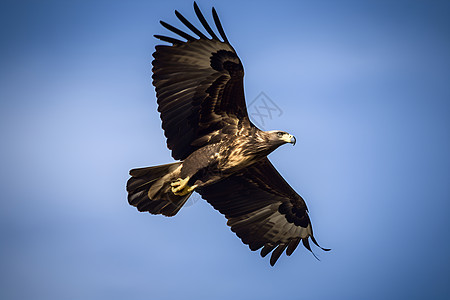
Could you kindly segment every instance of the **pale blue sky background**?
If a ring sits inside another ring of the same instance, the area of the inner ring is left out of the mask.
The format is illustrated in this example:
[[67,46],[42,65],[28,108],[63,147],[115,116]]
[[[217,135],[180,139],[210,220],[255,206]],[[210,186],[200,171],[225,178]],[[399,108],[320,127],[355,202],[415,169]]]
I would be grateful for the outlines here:
[[202,200],[184,209],[173,219],[141,213],[127,204],[125,186],[129,168],[166,163],[172,161],[162,133],[151,78],[151,55],[157,42],[151,35],[167,33],[157,22],[161,19],[178,25],[172,10],[177,9],[191,20],[194,16],[192,1],[2,1],[0,5],[0,130],[1,136],[0,161],[0,299],[298,299],[450,299],[450,238],[449,234],[450,184],[450,1],[373,1],[198,1],[209,21],[211,5],[216,6],[227,34],[243,62],[246,71],[245,84],[247,102],[263,91],[283,110],[283,116],[270,119],[265,129],[283,129],[297,136],[297,145],[280,147],[270,158],[288,181],[307,201],[318,242],[334,250],[326,254],[317,250],[320,262],[301,247],[288,259],[284,254],[273,269],[267,260],[245,247],[225,224],[227,220]]

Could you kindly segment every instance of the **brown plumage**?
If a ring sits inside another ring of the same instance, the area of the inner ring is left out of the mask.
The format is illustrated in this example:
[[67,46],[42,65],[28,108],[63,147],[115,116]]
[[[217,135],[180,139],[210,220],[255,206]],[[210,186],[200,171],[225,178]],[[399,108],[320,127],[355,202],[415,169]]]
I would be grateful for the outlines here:
[[194,11],[210,38],[194,26],[176,10],[175,13],[179,20],[199,38],[193,36],[162,21],[162,25],[185,40],[159,35],[154,36],[173,45],[158,45],[153,56],[153,81],[156,91],[158,107],[168,148],[172,150],[173,158],[181,161],[166,165],[131,170],[127,187],[129,203],[142,211],[169,216],[175,215],[195,190],[228,219],[228,225],[253,251],[260,249],[263,257],[272,252],[269,264],[273,265],[284,251],[290,256],[300,242],[310,251],[309,239],[318,246],[314,236],[306,205],[302,197],[296,193],[276,170],[266,156],[284,143],[295,143],[295,138],[284,131],[260,131],[249,119],[245,102],[243,84],[244,71],[241,61],[228,41],[216,12],[212,9],[213,18],[221,39],[215,34],[194,1]]

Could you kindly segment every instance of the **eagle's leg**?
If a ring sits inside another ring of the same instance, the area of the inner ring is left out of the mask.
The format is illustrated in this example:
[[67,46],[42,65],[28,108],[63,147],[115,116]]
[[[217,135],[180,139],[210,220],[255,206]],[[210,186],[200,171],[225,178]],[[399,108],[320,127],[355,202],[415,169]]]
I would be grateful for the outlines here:
[[190,179],[189,175],[188,177],[184,178],[185,179],[179,178],[174,182],[171,183],[172,188],[171,189],[174,194],[179,196],[183,196],[186,195],[194,190],[198,185],[189,186],[188,183]]

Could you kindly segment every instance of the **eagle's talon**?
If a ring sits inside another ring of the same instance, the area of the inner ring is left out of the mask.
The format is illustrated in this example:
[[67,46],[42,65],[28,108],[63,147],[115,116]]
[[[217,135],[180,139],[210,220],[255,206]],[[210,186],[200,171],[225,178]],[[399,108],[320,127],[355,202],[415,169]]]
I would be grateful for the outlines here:
[[191,192],[195,190],[196,187],[198,187],[198,185],[195,185],[191,186],[187,186],[187,188],[185,188],[186,194]]
[[190,178],[189,176],[184,179],[179,178],[175,181],[171,183],[172,188],[171,189],[174,194],[179,196],[183,196],[193,191],[198,185],[191,186],[187,185]]

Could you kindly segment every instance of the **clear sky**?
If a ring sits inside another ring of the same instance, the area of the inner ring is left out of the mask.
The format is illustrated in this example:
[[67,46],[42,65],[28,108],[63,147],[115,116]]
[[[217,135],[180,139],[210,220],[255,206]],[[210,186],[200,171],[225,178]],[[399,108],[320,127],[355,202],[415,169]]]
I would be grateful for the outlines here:
[[263,91],[283,112],[265,120],[265,129],[282,129],[297,136],[297,146],[283,145],[270,158],[289,183],[306,199],[318,242],[334,250],[326,253],[314,248],[321,262],[300,246],[291,257],[282,256],[275,267],[250,250],[227,228],[225,218],[197,196],[174,219],[139,212],[127,203],[125,187],[129,168],[172,162],[161,128],[151,76],[151,55],[158,41],[151,36],[167,32],[157,22],[162,19],[179,26],[173,12],[176,8],[189,19],[195,18],[191,1],[2,1],[0,5],[0,160],[0,299],[387,299],[450,299],[450,259],[450,203],[450,1],[198,1],[209,21],[211,5],[216,7],[228,37],[244,64],[246,97],[249,104]]

